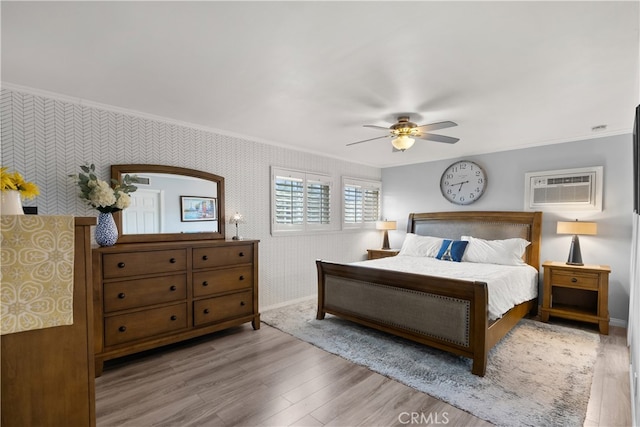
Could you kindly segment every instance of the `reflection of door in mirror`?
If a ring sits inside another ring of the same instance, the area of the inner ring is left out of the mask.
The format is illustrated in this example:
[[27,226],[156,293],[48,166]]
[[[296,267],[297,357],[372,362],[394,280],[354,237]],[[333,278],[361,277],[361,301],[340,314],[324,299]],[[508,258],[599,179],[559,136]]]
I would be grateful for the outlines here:
[[130,194],[131,198],[131,205],[124,211],[123,220],[123,228],[125,234],[139,234],[158,233],[163,232],[163,222],[161,213],[162,199],[162,191],[158,190],[143,189],[139,188],[136,192]]

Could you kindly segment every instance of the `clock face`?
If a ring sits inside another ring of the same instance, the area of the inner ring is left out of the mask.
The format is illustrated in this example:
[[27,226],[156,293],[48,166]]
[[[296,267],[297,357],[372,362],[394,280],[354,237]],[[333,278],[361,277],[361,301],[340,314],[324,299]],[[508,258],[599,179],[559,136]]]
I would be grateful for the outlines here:
[[483,169],[475,163],[470,161],[458,161],[451,165],[443,172],[440,183],[440,188],[443,195],[446,199],[453,203],[461,205],[467,205],[472,203],[479,199],[483,194],[487,183],[486,175]]

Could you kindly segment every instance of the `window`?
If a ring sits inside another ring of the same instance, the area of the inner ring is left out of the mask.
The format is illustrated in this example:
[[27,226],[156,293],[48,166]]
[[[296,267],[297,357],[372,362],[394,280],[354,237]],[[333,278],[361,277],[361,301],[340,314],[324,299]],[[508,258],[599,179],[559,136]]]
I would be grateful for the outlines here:
[[379,219],[380,211],[381,189],[381,183],[377,181],[369,181],[343,177],[343,228],[353,229],[354,228],[369,228],[375,226],[375,222]]
[[332,182],[329,176],[298,171],[272,168],[272,202],[273,206],[272,213],[272,234],[283,234],[289,232],[300,232],[331,229],[331,190]]

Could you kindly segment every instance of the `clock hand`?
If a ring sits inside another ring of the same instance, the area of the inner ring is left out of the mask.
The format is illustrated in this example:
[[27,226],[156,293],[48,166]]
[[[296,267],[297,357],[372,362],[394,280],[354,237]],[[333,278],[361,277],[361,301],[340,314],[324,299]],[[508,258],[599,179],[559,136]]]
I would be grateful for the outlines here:
[[458,191],[461,191],[462,186],[464,183],[468,183],[470,181],[466,180],[468,181],[462,181],[458,183],[452,184],[449,186],[455,186],[459,185],[460,186]]

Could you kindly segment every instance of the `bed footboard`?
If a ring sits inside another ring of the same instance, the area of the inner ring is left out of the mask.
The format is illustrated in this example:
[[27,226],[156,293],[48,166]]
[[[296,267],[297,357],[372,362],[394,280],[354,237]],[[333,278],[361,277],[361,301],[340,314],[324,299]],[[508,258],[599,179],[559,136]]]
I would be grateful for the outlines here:
[[318,319],[323,319],[327,312],[355,322],[447,351],[473,359],[472,373],[481,376],[485,374],[487,359],[487,285],[482,282],[473,282],[390,271],[357,266],[317,261],[318,275]]

